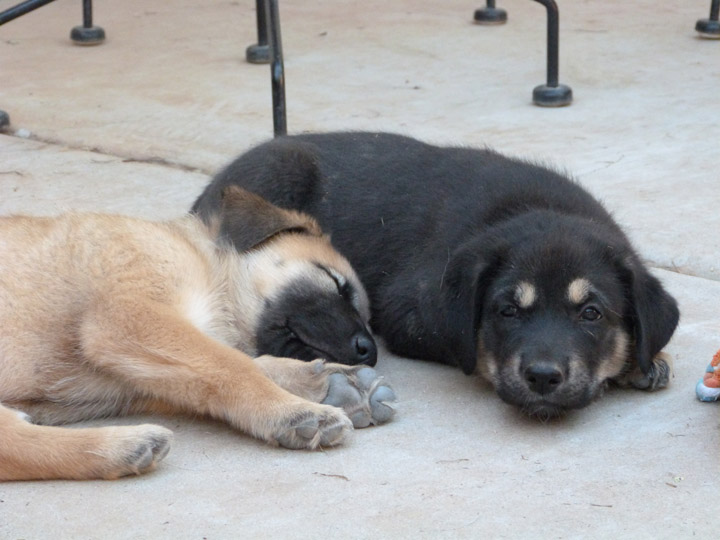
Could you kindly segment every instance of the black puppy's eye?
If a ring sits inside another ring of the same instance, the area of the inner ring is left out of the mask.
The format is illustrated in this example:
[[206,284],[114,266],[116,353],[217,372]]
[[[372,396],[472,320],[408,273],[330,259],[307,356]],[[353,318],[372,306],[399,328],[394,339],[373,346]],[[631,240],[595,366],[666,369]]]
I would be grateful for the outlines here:
[[504,306],[500,311],[500,314],[504,317],[510,318],[515,317],[518,315],[519,311],[518,307],[514,305],[506,305],[508,306]]
[[586,307],[581,313],[580,318],[586,321],[596,321],[602,318],[602,314],[594,307]]

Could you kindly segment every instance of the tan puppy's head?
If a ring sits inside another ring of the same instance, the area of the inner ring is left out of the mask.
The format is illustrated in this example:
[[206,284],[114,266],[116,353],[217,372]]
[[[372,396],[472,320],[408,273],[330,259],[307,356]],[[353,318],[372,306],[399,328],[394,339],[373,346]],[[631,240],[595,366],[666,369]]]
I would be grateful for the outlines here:
[[315,220],[304,214],[276,207],[257,195],[233,186],[225,189],[216,227],[219,241],[231,243],[237,251],[244,254],[263,304],[255,322],[255,338],[257,353],[308,360],[320,358],[339,363],[376,365],[377,349],[368,327],[369,305],[364,288],[347,260],[336,251]]

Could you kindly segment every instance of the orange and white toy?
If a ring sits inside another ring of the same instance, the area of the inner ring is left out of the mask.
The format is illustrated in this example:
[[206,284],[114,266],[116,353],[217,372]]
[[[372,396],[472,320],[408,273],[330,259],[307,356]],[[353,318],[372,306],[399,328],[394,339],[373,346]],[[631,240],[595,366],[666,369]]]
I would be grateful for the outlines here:
[[696,387],[696,393],[699,400],[708,402],[712,401],[716,401],[720,399],[720,350],[715,354],[702,379],[698,383]]

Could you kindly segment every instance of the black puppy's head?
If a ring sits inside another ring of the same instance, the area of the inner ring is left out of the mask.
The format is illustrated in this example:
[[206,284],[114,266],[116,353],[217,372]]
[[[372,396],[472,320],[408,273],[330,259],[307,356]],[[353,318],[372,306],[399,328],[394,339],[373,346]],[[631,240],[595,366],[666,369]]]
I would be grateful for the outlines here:
[[[623,236],[582,219],[541,212],[513,220],[493,234],[463,248],[454,271],[462,276],[449,282],[462,285],[474,294],[466,319],[473,321],[475,333],[468,333],[476,341],[465,345],[461,365],[467,374],[476,368],[491,381],[502,399],[534,415],[550,417],[569,409],[584,407],[601,394],[606,382],[636,367],[646,374],[652,369],[653,359],[670,339],[678,320],[678,312],[674,301],[640,263]],[[468,259],[475,257],[475,265],[467,265]],[[465,266],[471,273],[462,278]]]
[[338,363],[376,365],[377,348],[369,329],[369,303],[364,289],[347,260],[338,253],[313,219],[301,213],[280,209],[256,195],[236,187],[225,189],[219,223],[219,237],[232,243],[235,249],[245,254],[243,262],[253,283],[251,290],[259,297],[253,332],[256,354],[287,357],[310,361],[319,358]]

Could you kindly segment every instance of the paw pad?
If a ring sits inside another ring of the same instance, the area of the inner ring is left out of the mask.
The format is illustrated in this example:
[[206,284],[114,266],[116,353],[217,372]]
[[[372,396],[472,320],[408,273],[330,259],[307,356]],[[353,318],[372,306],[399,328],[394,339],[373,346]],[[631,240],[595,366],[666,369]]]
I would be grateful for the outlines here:
[[320,446],[332,446],[340,443],[351,429],[348,420],[341,415],[316,415],[309,413],[294,420],[286,430],[275,438],[277,443],[286,448],[297,449],[311,449]]
[[395,412],[391,404],[397,400],[395,393],[390,386],[383,382],[383,378],[373,369],[368,367],[362,367],[356,371],[334,373],[328,377],[329,385],[328,394],[323,403],[343,408],[351,420],[355,428],[361,428],[384,423],[392,419]]
[[[167,455],[171,447],[172,435],[172,431],[156,426],[148,426],[148,432],[137,442],[137,446],[125,457],[127,465],[130,469],[128,473],[141,474],[150,470]],[[143,428],[146,426],[139,426]]]

